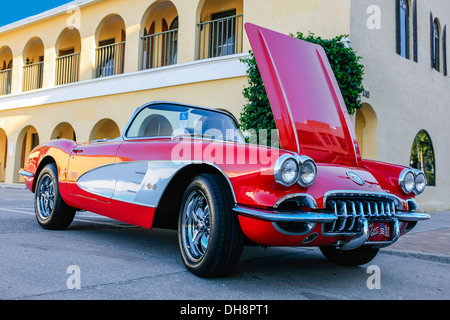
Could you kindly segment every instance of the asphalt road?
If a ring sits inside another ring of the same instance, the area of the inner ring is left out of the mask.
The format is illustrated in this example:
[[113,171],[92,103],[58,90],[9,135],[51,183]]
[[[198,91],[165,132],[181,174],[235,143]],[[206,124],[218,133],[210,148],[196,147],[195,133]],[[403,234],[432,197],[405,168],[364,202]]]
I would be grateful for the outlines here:
[[427,300],[431,299],[446,300],[450,299],[450,254],[448,245],[450,237],[450,212],[432,213],[432,220],[424,222],[389,248],[382,250],[372,262],[363,266],[352,268],[341,267],[328,262],[316,248],[272,248],[246,247],[238,269],[231,277],[216,279],[202,279],[193,275],[183,267],[178,249],[176,232],[156,229],[149,230],[127,225],[87,212],[79,212],[68,231],[47,231],[39,227],[35,220],[33,206],[33,195],[29,191],[0,188],[0,299],[6,300],[217,300],[261,301],[266,300]]

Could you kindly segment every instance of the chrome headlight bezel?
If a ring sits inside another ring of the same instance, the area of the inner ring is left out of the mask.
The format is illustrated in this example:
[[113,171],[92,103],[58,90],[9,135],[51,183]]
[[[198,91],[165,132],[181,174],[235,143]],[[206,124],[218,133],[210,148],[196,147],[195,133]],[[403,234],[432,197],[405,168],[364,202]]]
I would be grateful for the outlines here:
[[[282,154],[277,160],[274,167],[274,175],[276,182],[277,182],[284,186],[288,187],[293,185],[297,182],[298,178],[299,170],[299,164],[297,160],[293,155],[287,154]],[[289,164],[293,164],[295,169],[295,173],[292,179],[290,180],[285,179],[285,175],[284,174],[286,169]]]
[[[317,175],[317,168],[316,164],[313,159],[307,156],[299,156],[298,160],[299,162],[299,168],[298,183],[303,187],[309,187],[315,182]],[[303,178],[303,174],[306,173],[306,168],[312,169],[312,173],[313,175],[312,179],[305,180],[305,178]]]
[[415,169],[414,172],[415,177],[414,182],[414,193],[417,195],[423,193],[426,187],[426,177],[424,173],[420,170],[419,169]]
[[399,179],[399,183],[402,189],[405,194],[410,194],[414,192],[415,186],[415,175],[413,171],[413,170],[406,168],[400,173]]
[[[317,175],[317,167],[314,161],[310,157],[306,156],[300,156],[297,154],[293,155],[289,154],[282,154],[277,160],[274,167],[274,173],[275,181],[280,184],[287,187],[294,185],[296,183],[303,187],[309,187],[315,182]],[[285,177],[284,172],[288,165],[291,165],[291,171],[294,164],[295,168],[295,174],[292,175],[292,180]],[[310,175],[308,179],[306,179],[306,175]],[[293,178],[295,175],[295,181]]]

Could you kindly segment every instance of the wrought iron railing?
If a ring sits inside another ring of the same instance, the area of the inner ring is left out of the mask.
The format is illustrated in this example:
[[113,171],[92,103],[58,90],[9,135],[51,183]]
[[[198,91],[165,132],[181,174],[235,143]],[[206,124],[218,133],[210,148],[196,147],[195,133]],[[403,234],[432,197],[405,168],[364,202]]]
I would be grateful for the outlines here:
[[117,43],[96,48],[95,78],[97,78],[110,76],[120,74],[124,72],[125,42]]
[[0,71],[0,95],[6,95],[11,93],[11,85],[12,69],[6,69]]
[[243,15],[236,15],[215,20],[204,22],[198,24],[198,58],[203,59],[228,55],[238,53],[242,53],[243,41]]
[[80,56],[80,53],[75,53],[56,58],[56,74],[55,85],[62,85],[79,81]]
[[160,33],[154,34],[149,35],[142,37],[143,45],[143,58],[142,69],[147,69],[165,66],[172,65],[177,63],[177,59],[178,28],[173,30],[165,31]]
[[29,91],[38,89],[42,88],[43,80],[43,72],[44,62],[36,62],[38,63],[29,64],[24,66],[23,69],[23,91]]

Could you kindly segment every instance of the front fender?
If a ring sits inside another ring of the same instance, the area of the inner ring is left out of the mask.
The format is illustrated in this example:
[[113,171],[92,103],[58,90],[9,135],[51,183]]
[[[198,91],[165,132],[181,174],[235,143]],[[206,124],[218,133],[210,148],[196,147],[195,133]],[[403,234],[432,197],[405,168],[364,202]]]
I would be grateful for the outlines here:
[[415,198],[415,194],[413,193],[406,195],[400,185],[399,181],[400,173],[407,167],[399,165],[377,161],[369,160],[362,160],[362,164],[377,180],[382,188],[398,196],[404,200]]
[[37,178],[41,170],[49,163],[55,163],[57,166],[59,183],[66,180],[67,167],[71,151],[77,144],[73,141],[64,139],[58,139],[40,145],[34,149],[32,151],[28,157],[24,170],[21,174],[24,176],[25,184],[30,191],[34,192]]

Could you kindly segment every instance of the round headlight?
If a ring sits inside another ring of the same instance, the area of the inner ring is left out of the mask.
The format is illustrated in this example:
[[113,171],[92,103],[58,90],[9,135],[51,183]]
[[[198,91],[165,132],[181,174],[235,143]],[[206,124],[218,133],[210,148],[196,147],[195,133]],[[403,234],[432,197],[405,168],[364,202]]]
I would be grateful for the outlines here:
[[426,178],[423,172],[419,170],[415,170],[415,185],[414,190],[417,195],[423,193],[424,189],[425,191],[426,183]]
[[400,185],[405,193],[407,194],[411,193],[414,189],[415,185],[415,177],[412,171],[408,169],[405,169],[401,172],[399,180],[400,184]]
[[312,185],[314,182],[316,178],[317,174],[317,168],[313,160],[311,159],[307,159],[301,163],[300,168],[299,178],[298,180],[300,185],[304,187],[308,187]]
[[297,180],[299,172],[299,167],[298,163],[295,158],[289,155],[283,154],[277,161],[275,165],[275,180],[279,183],[285,186],[290,186],[294,184]]

